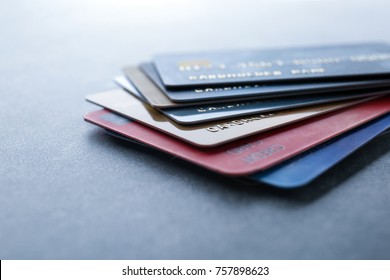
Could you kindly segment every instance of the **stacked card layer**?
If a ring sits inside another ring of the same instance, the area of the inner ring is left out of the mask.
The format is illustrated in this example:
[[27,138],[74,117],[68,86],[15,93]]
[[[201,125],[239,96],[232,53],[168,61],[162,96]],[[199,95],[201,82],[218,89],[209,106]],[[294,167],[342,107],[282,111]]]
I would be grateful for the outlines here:
[[114,79],[121,89],[86,96],[87,100],[109,110],[102,110],[87,114],[84,119],[108,130],[112,135],[146,144],[220,173],[285,188],[298,187],[306,184],[350,153],[387,129],[390,124],[390,96],[390,47],[385,44],[364,44],[281,50],[239,51],[155,56],[152,63],[144,63],[137,67],[125,67],[123,76]]

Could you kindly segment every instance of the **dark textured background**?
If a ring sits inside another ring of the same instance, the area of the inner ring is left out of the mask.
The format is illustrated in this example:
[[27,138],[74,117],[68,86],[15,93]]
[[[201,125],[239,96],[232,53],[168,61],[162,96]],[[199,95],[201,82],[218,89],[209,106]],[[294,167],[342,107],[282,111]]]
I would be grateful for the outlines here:
[[119,73],[122,66],[141,62],[157,52],[294,46],[371,41],[390,41],[389,24],[390,1],[182,1],[178,0],[156,1],[95,1],[3,0],[0,6],[0,259],[134,259],[165,258],[170,259],[205,258],[234,259],[249,258],[284,259],[337,258],[390,258],[390,134],[376,140],[304,189],[290,192],[276,191],[264,186],[245,186],[166,155],[135,145],[129,145],[106,136],[101,130],[83,121],[83,114],[98,108],[83,101],[85,95],[112,88],[111,78]]

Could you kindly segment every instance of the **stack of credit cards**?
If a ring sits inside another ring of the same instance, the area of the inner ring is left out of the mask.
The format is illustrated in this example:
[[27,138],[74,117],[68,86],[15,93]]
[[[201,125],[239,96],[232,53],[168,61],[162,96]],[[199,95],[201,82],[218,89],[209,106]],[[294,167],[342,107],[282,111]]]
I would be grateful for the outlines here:
[[103,128],[110,135],[149,146],[216,172],[245,181],[263,183],[282,188],[294,188],[304,186],[375,137],[386,132],[390,125],[390,45],[383,43],[280,49],[164,54],[154,56],[151,61],[135,66],[128,66],[123,69],[123,75],[113,79],[119,88],[109,91],[88,95],[86,100],[105,108],[85,115],[85,120]]

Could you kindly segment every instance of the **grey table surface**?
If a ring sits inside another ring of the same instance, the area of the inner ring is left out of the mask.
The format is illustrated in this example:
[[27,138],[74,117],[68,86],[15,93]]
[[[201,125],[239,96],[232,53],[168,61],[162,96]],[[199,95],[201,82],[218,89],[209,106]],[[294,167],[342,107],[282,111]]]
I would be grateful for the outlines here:
[[202,0],[132,1],[64,1],[37,0],[33,1],[3,0],[0,6],[0,259],[313,259],[390,259],[390,135],[378,138],[307,187],[296,191],[280,191],[262,186],[245,186],[170,156],[108,137],[102,130],[83,121],[83,114],[98,108],[84,101],[84,95],[113,88],[112,77],[120,73],[120,67],[148,60],[154,53],[205,50],[281,47],[374,41],[390,41],[390,1],[206,1]]

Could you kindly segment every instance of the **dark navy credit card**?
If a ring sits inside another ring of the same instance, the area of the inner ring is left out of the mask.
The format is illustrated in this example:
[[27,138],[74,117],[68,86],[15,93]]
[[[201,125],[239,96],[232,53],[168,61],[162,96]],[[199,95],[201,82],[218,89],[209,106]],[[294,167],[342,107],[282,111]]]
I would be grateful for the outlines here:
[[[354,81],[345,82],[339,81],[333,82],[327,81],[306,83],[278,84],[252,84],[229,86],[187,89],[173,90],[165,88],[152,63],[145,63],[140,65],[140,69],[148,76],[171,101],[181,103],[206,101],[222,99],[232,99],[236,100],[243,99],[266,98],[310,94],[324,93],[329,92],[368,88],[376,88],[390,85],[390,77],[386,80],[376,80]],[[123,69],[127,77],[131,79],[131,67]]]
[[249,177],[252,181],[264,183],[282,188],[295,188],[303,186],[309,183],[352,153],[374,138],[384,133],[390,126],[390,115],[388,114],[356,129],[329,142],[319,146],[292,159],[265,171],[257,173]]
[[190,87],[210,85],[224,85],[246,83],[257,83],[287,81],[333,79],[337,78],[342,79],[363,77],[390,76],[390,44],[368,43],[366,44],[342,45],[281,49],[274,49],[239,51],[228,51],[173,54],[165,54],[154,56],[153,61],[164,85],[168,87]]
[[[206,104],[193,106],[166,108],[156,108],[163,114],[176,122],[183,124],[194,124],[227,118],[267,112],[276,111],[332,102],[378,95],[389,92],[362,91],[352,94],[348,93],[311,95],[291,97],[266,99],[235,102],[227,102],[211,104]],[[114,78],[115,83],[128,92],[136,97],[143,102],[148,103],[142,95],[129,80],[122,76]]]

